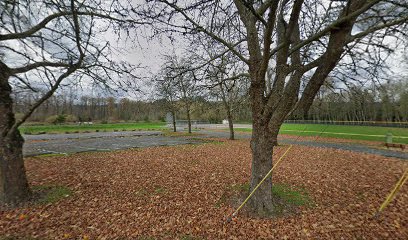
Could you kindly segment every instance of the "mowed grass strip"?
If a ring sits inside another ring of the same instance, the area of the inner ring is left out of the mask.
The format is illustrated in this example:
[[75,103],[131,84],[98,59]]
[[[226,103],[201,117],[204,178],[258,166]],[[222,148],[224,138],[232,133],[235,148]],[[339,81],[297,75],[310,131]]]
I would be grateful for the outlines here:
[[[322,137],[330,137],[337,138],[358,140],[379,141],[384,142],[387,133],[391,133],[393,136],[393,142],[398,143],[408,144],[408,128],[374,127],[376,126],[361,126],[339,125],[310,124],[295,124],[287,123],[282,125],[280,132],[280,134],[296,135],[307,136],[316,136],[321,134]],[[249,128],[237,128],[236,131],[250,132],[253,130]]]
[[162,122],[135,122],[133,123],[121,123],[99,124],[94,124],[90,125],[86,124],[79,125],[79,124],[50,125],[25,125],[20,127],[19,129],[21,133],[26,134],[52,133],[70,133],[90,131],[94,132],[97,131],[120,131],[143,130],[161,130],[166,128],[166,124]]

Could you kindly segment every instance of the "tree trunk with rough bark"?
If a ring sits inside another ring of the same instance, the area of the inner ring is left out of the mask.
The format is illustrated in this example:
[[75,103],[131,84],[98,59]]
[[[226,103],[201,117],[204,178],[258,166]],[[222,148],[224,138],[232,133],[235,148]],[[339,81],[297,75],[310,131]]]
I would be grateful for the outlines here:
[[[250,92],[252,112],[252,135],[251,140],[252,162],[250,184],[250,192],[254,189],[272,168],[273,138],[269,126],[269,119],[265,119],[262,115],[262,109],[264,108],[263,91],[263,87],[260,83],[264,81],[265,77],[264,75],[259,75],[259,68],[260,64],[255,59],[250,66],[251,83]],[[270,175],[257,190],[251,198],[249,202],[249,205],[252,211],[262,216],[270,215],[273,211],[272,184],[272,178]]]
[[1,63],[0,64],[0,135],[0,201],[5,203],[12,204],[22,202],[26,200],[30,197],[30,190],[29,188],[25,170],[22,149],[24,141],[18,130],[12,131],[11,130],[15,122],[15,117],[13,111],[13,102],[11,96],[11,87],[8,82],[10,75],[8,67]]
[[[250,184],[250,191],[252,191],[266,175],[272,167],[273,139],[269,130],[268,125],[259,121],[253,123],[252,137],[251,141],[252,159],[252,164]],[[270,175],[257,190],[252,197],[249,202],[250,206],[257,214],[261,216],[265,216],[270,215],[273,211],[272,186],[272,178]]]
[[273,146],[278,146],[278,136],[281,124],[279,127],[274,127],[271,129],[269,130],[271,130],[272,138],[272,142]]

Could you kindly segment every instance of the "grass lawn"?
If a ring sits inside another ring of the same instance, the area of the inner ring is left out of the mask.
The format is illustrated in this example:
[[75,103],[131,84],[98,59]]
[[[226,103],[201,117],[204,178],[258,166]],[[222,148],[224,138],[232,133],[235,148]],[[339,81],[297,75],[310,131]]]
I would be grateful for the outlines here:
[[131,130],[161,130],[166,128],[166,124],[162,122],[135,122],[133,123],[114,123],[104,124],[82,125],[73,124],[57,125],[24,125],[19,128],[20,132],[24,134],[54,133],[69,133],[91,131],[113,131],[118,130],[116,131]]
[[[310,124],[294,124],[288,123],[282,125],[280,132],[282,134],[296,135],[309,136],[316,136],[323,132],[321,135],[323,137],[329,137],[338,138],[359,140],[380,141],[385,141],[385,135],[389,132],[393,134],[393,142],[397,143],[401,143],[408,144],[408,128],[375,127],[373,126],[360,126],[338,125]],[[250,132],[253,130],[249,128],[243,128],[234,130],[238,131]]]

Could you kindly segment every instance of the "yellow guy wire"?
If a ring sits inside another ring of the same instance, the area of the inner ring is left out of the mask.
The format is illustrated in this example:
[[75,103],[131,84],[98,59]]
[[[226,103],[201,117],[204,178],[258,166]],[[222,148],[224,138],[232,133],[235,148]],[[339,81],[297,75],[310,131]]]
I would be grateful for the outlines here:
[[394,188],[391,192],[387,197],[380,207],[378,211],[375,215],[376,216],[378,216],[392,200],[396,194],[402,186],[408,179],[408,168],[407,168],[402,176],[396,184]]
[[288,148],[278,160],[273,166],[272,168],[258,184],[252,191],[248,196],[242,203],[227,220],[227,222],[229,222],[233,219],[232,218],[236,216],[239,211],[247,202],[252,196],[255,192],[266,179],[271,175],[273,171],[276,167],[289,151],[292,147],[294,145],[290,145]]

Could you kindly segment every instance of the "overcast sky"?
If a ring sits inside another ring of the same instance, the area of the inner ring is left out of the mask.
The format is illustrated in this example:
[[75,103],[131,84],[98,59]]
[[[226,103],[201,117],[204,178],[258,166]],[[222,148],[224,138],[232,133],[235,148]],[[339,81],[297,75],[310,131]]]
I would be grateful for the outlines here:
[[[140,64],[148,68],[149,72],[156,73],[163,63],[163,56],[175,53],[180,55],[187,47],[180,38],[177,42],[171,42],[165,36],[162,40],[154,39],[156,40],[147,41],[143,38],[139,37],[136,41],[132,42],[129,39],[117,41],[114,38],[110,41],[113,42],[114,46],[125,49],[125,50],[115,56],[118,60],[123,60],[128,61],[134,64]],[[408,66],[407,59],[404,59],[406,52],[404,52],[404,45],[400,44],[396,48],[394,53],[386,61],[392,71],[396,75],[404,74],[408,75]]]
[[[116,60],[129,62],[135,65],[140,65],[145,68],[140,71],[140,76],[146,79],[159,70],[164,61],[163,58],[164,55],[172,55],[174,52],[180,56],[187,47],[184,40],[180,37],[173,42],[171,42],[164,34],[161,39],[146,40],[147,36],[150,33],[136,30],[128,36],[123,32],[120,39],[118,39],[118,35],[112,32],[105,33],[103,37],[110,42],[112,47],[118,49],[113,57]],[[404,74],[408,76],[408,65],[407,60],[403,58],[404,54],[404,46],[400,44],[391,57],[387,59],[387,63],[390,67],[393,73],[391,77]],[[151,85],[149,86],[148,81],[144,81],[139,83],[142,91],[143,92],[135,95],[134,92],[127,93],[123,92],[119,94],[119,97],[129,97],[133,99],[148,99],[152,97]]]

